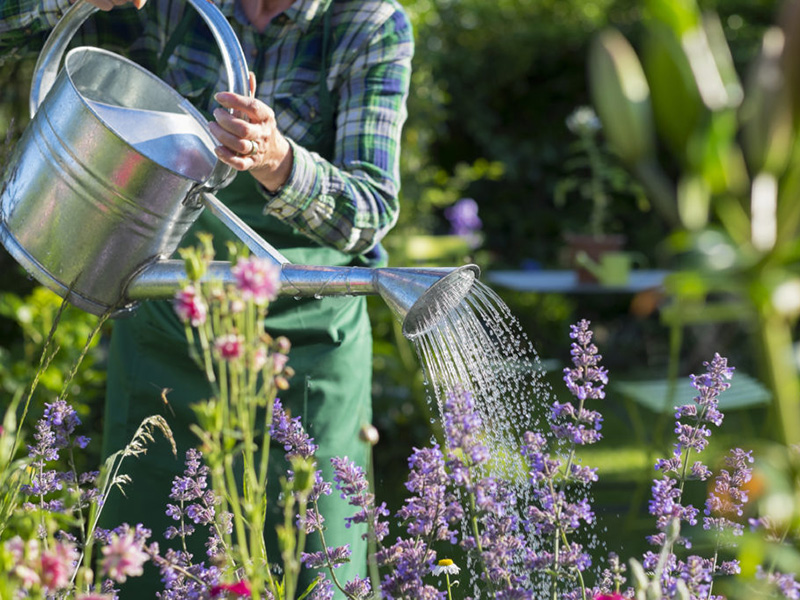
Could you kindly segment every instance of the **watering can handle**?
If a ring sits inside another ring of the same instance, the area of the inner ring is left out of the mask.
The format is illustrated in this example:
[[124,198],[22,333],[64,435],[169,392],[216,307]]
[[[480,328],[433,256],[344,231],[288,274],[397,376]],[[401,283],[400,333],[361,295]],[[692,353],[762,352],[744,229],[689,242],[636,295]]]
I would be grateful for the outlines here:
[[[65,51],[72,38],[80,27],[98,8],[84,0],[77,0],[57,23],[46,41],[35,66],[30,95],[29,105],[32,118],[54,83]],[[245,96],[250,95],[248,68],[244,54],[238,39],[226,19],[215,5],[209,0],[187,0],[198,12],[209,28],[217,43],[221,53],[230,91]],[[212,189],[223,186],[228,182],[233,174],[230,167],[219,160],[204,186]]]

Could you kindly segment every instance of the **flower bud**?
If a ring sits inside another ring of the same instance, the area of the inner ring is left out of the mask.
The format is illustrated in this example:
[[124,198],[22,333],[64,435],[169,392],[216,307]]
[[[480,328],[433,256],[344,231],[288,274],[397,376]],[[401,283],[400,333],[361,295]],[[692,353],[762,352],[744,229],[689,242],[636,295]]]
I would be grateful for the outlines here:
[[199,281],[206,274],[206,263],[196,248],[183,248],[178,251],[184,262],[184,268],[188,279],[193,282]]
[[379,438],[379,434],[377,429],[373,425],[369,424],[364,424],[361,428],[359,432],[359,439],[364,442],[372,446],[377,445]]

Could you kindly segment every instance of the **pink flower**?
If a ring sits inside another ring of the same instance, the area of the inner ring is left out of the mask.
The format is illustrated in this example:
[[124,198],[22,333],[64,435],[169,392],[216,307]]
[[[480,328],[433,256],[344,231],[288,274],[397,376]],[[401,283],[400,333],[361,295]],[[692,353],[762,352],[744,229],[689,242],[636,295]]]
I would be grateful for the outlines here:
[[267,362],[267,356],[268,356],[266,347],[260,345],[255,351],[252,358],[252,369],[255,371],[260,371],[266,366]]
[[213,586],[210,591],[211,596],[215,597],[223,594],[228,595],[234,595],[242,597],[251,597],[251,591],[248,582],[244,580],[242,580],[232,584],[220,584]]
[[593,600],[627,600],[626,597],[621,595],[617,593],[610,594],[599,594],[594,596]]
[[142,550],[141,543],[135,540],[133,531],[129,531],[125,535],[121,536],[114,534],[110,543],[101,550],[104,556],[101,565],[102,571],[110,578],[119,583],[125,582],[128,576],[139,576],[143,573],[142,565],[150,557]]
[[19,580],[22,588],[27,589],[40,585],[41,581],[36,563],[40,560],[40,549],[38,540],[34,539],[25,541],[20,536],[16,536],[3,544],[12,557],[14,566],[11,573],[15,578]]
[[277,353],[273,355],[274,369],[274,373],[281,373],[284,369],[287,363],[289,358],[286,354]]
[[42,553],[41,560],[42,573],[41,578],[41,582],[45,589],[51,592],[69,587],[71,580],[72,573],[79,557],[75,548],[68,544],[62,543],[57,543],[52,551],[47,550]]
[[252,299],[256,305],[262,306],[276,298],[280,287],[280,269],[267,259],[256,257],[240,258],[232,269],[232,273],[236,279],[238,288],[244,299]]
[[185,323],[189,322],[192,326],[196,327],[204,323],[208,312],[208,308],[205,302],[194,287],[189,285],[176,293],[174,301],[174,309],[181,321]]
[[233,334],[227,334],[222,336],[221,336],[215,340],[215,346],[222,359],[230,361],[241,358],[243,354],[243,337]]

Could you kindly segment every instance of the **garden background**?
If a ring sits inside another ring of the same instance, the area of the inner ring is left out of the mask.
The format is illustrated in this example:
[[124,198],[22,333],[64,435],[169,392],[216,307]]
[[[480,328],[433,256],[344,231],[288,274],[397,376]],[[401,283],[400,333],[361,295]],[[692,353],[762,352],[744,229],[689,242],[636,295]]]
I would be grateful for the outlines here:
[[[565,122],[578,106],[591,104],[587,68],[590,43],[598,31],[612,24],[636,44],[643,34],[642,3],[634,0],[404,0],[416,30],[416,54],[402,162],[403,180],[401,220],[385,242],[395,265],[478,263],[485,275],[493,271],[566,268],[564,233],[586,228],[590,201],[573,192],[559,198],[566,180],[587,173],[568,169],[577,142]],[[669,419],[638,405],[615,390],[612,380],[665,379],[670,369],[681,378],[702,371],[702,363],[719,351],[738,369],[759,378],[763,366],[750,320],[735,318],[701,318],[682,328],[677,342],[664,311],[665,300],[659,293],[586,295],[524,293],[496,287],[547,367],[554,392],[564,394],[560,371],[569,361],[569,323],[589,318],[612,381],[605,406],[604,444],[587,462],[599,467],[601,486],[594,491],[602,528],[613,523],[621,539],[618,550],[638,554],[652,525],[646,514],[646,483],[652,475],[652,456],[668,447]],[[440,430],[429,405],[418,360],[387,309],[376,299],[371,299],[375,350],[375,416],[382,439],[376,449],[376,475],[379,497],[395,508],[410,448],[424,444]],[[3,402],[22,392],[35,370],[41,346],[61,301],[38,287],[6,253],[0,249],[0,386]],[[626,235],[626,247],[643,255],[648,268],[674,268],[675,242],[669,225],[642,194],[622,183],[620,192],[610,195],[608,231]],[[718,13],[736,65],[742,74],[756,56],[764,30],[776,20],[778,2],[765,0],[701,1],[700,5]],[[98,462],[104,387],[104,342],[102,337],[88,355],[70,393],[93,441],[83,460]],[[0,65],[0,135],[7,153],[25,125],[32,62],[9,59]],[[55,340],[62,350],[39,385],[42,398],[61,389],[61,383],[96,319],[70,307],[62,318]],[[738,438],[775,439],[770,405],[730,413],[723,435],[714,442],[722,449]],[[446,210],[463,198],[474,198],[481,221],[480,240],[453,237]],[[678,361],[670,362],[670,341],[679,345]],[[30,421],[41,413],[42,402],[37,402]]]

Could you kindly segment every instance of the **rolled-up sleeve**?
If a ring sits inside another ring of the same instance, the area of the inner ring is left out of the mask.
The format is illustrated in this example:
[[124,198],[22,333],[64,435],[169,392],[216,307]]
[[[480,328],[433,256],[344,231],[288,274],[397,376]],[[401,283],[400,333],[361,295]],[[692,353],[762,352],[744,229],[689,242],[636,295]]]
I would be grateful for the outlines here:
[[0,57],[13,57],[38,51],[41,41],[45,34],[51,30],[70,5],[69,0],[3,0],[0,4]]
[[413,52],[413,33],[407,16],[397,5],[386,3],[392,10],[370,31],[363,31],[352,39],[356,42],[363,39],[342,75],[338,89],[335,154],[331,162],[291,141],[294,159],[292,174],[279,193],[269,196],[265,210],[320,243],[353,254],[361,254],[373,248],[396,223],[399,209],[398,196],[400,187],[399,164],[401,131],[407,115],[406,108]]

